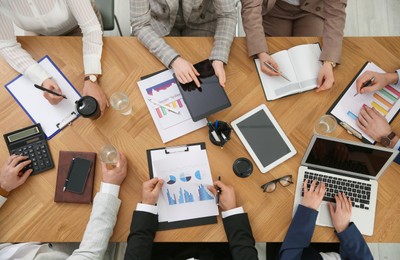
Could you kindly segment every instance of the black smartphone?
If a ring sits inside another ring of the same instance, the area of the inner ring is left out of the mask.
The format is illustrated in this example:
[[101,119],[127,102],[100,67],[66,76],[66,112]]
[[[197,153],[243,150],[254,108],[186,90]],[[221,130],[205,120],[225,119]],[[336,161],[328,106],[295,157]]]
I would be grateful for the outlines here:
[[76,193],[83,193],[85,186],[91,167],[91,161],[83,158],[75,157],[77,158],[73,158],[70,166],[68,176],[65,185],[65,189],[68,191]]

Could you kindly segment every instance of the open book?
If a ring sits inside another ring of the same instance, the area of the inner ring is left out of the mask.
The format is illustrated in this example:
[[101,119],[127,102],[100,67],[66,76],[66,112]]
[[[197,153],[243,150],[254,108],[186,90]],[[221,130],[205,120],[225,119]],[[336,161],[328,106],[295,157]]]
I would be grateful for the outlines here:
[[310,90],[316,88],[318,74],[322,66],[322,64],[319,59],[321,52],[320,44],[316,43],[314,44],[309,44],[299,45],[286,50],[280,51],[271,55],[271,56],[279,66],[279,70],[287,77],[291,80],[289,81],[280,76],[269,76],[261,71],[259,59],[255,59],[256,66],[267,100],[274,100],[286,96]]

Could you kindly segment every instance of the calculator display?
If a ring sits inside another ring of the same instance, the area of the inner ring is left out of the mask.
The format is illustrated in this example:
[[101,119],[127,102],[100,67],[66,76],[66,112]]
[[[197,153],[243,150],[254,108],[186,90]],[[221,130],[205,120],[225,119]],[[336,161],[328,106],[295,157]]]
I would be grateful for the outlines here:
[[19,132],[8,136],[8,138],[9,142],[13,142],[24,138],[27,137],[34,135],[39,133],[39,129],[37,127],[33,127]]

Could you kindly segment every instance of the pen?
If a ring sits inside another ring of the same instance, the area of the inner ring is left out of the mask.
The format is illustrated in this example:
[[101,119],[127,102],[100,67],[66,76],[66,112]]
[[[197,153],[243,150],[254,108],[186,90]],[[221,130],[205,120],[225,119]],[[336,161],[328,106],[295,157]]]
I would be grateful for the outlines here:
[[[375,81],[375,77],[372,77],[370,80],[363,82],[361,87],[360,90],[360,92],[362,88],[363,89],[365,87],[369,86]],[[358,95],[359,93],[357,92],[354,96],[354,97]]]
[[149,98],[148,100],[152,103],[159,106],[164,108],[174,113],[179,114],[180,114],[180,111],[179,111],[175,109],[160,103],[159,102]]
[[215,129],[212,123],[213,122],[208,122],[208,126],[211,132],[211,135],[214,137],[215,141],[220,142],[221,142],[221,141],[218,135],[217,134]]
[[[219,205],[220,195],[222,191],[220,187],[217,186],[216,202],[217,205]],[[221,180],[221,176],[218,176],[218,180],[220,181]]]
[[67,97],[66,96],[55,92],[46,88],[40,86],[36,84],[34,84],[34,87],[38,89],[49,93],[54,95],[64,97],[62,98],[67,99]]
[[64,193],[65,191],[69,181],[70,175],[71,174],[75,158],[72,158],[72,162],[69,168],[68,174],[66,179],[65,180],[63,190]]
[[264,62],[265,65],[269,68],[275,72],[281,74],[279,75],[288,81],[291,82],[291,80],[280,71],[273,67],[270,63]]
[[341,123],[340,121],[340,125],[341,125],[346,129],[349,134],[353,135],[358,138],[361,139],[362,139],[362,135],[357,131],[350,126],[346,123],[342,121]]

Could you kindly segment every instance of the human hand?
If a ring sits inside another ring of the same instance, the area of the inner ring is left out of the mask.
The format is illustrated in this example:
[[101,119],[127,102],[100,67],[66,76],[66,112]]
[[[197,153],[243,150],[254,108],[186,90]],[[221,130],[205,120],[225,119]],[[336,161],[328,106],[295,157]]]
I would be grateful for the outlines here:
[[316,210],[318,210],[323,198],[326,191],[326,188],[324,183],[319,183],[317,187],[315,187],[317,181],[315,180],[314,179],[310,187],[309,191],[307,187],[308,180],[306,179],[303,184],[304,194],[304,196],[301,204],[306,207]]
[[117,185],[121,185],[126,176],[127,172],[127,162],[126,158],[123,153],[119,152],[119,156],[118,161],[115,167],[111,169],[107,169],[107,164],[103,162],[101,162],[102,166],[102,180],[104,183],[108,183]]
[[[51,79],[49,78],[45,80],[44,80],[42,84],[42,87],[60,94],[62,94],[61,88],[57,85],[58,84]],[[63,97],[61,96],[57,96],[48,92],[44,91],[43,94],[43,96],[47,99],[50,104],[55,105],[59,103],[59,102],[63,100]]]
[[332,65],[329,63],[327,62],[323,64],[323,65],[319,72],[317,80],[317,87],[316,92],[324,91],[325,90],[329,89],[333,86],[334,82],[334,78]]
[[154,205],[156,204],[159,197],[159,194],[162,188],[164,181],[163,179],[160,179],[156,177],[154,178],[149,180],[143,183],[142,196],[142,202],[143,204]]
[[217,191],[216,187],[220,188],[221,190],[219,200],[219,207],[220,205],[222,211],[226,211],[237,207],[235,194],[234,190],[232,186],[226,185],[220,181],[215,181],[213,187],[212,185],[208,186],[208,190],[212,192],[214,196],[217,196]]
[[263,72],[270,76],[277,76],[281,75],[279,73],[272,70],[265,65],[265,63],[268,63],[272,65],[275,69],[279,71],[279,67],[278,65],[270,55],[264,52],[258,54],[258,57],[260,61],[260,64],[262,72]]
[[200,87],[200,83],[198,79],[197,80],[197,76],[201,76],[200,75],[191,63],[180,57],[179,57],[173,61],[171,65],[174,71],[176,76],[180,83],[185,84],[194,81],[197,87]]
[[[376,141],[380,142],[381,137],[389,135],[392,131],[392,130],[385,117],[378,112],[375,108],[371,108],[364,105],[361,109],[356,123],[360,129]],[[392,142],[394,147],[395,142]]]
[[225,87],[226,80],[225,69],[224,71],[224,66],[223,62],[218,60],[214,60],[213,62],[212,60],[212,65],[216,76],[217,76],[219,80],[219,84],[223,87]]
[[[383,88],[389,84],[394,84],[399,80],[398,77],[397,73],[379,73],[371,71],[366,71],[356,80],[356,84],[357,92],[362,94],[371,92],[379,90]],[[368,81],[372,79],[373,77],[374,79],[370,86],[362,87],[363,83]]]
[[336,204],[336,208],[334,208],[333,203],[329,203],[329,209],[332,221],[335,229],[337,233],[339,233],[345,230],[349,225],[351,216],[352,208],[352,204],[350,198],[348,198],[343,194],[345,193],[340,193],[337,195],[335,195]]
[[29,157],[18,155],[11,155],[5,162],[2,167],[0,174],[0,186],[4,191],[10,192],[24,183],[33,171],[34,170],[30,169],[22,173],[23,168],[31,163],[31,160],[25,160]]
[[93,82],[89,80],[85,80],[87,81],[84,81],[83,95],[86,96],[91,96],[97,100],[101,112],[101,116],[103,115],[106,108],[107,107],[109,107],[109,102],[104,92],[97,82]]

